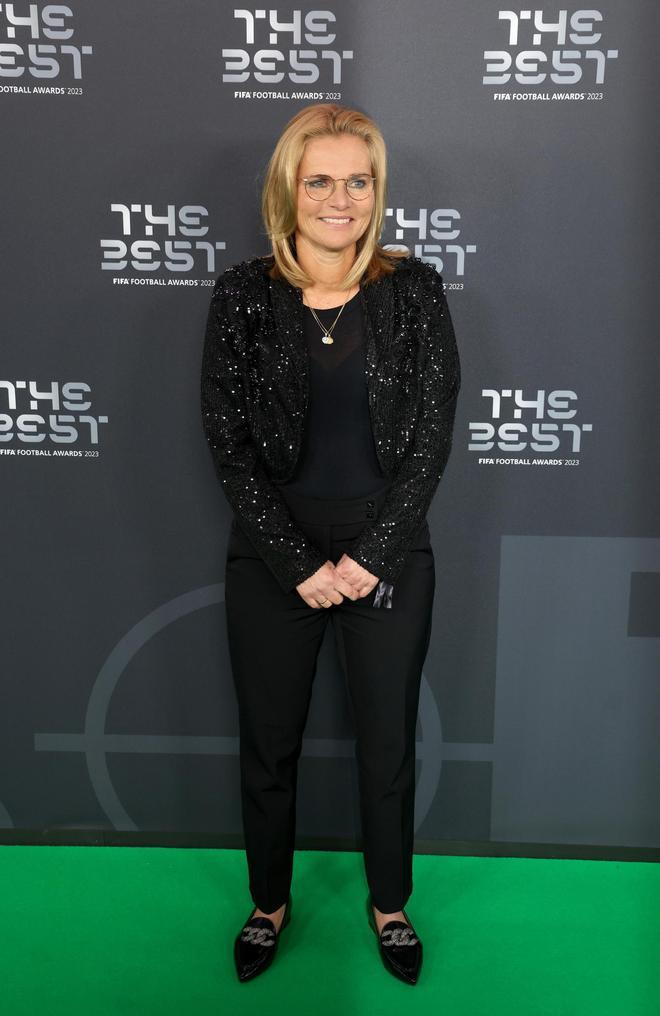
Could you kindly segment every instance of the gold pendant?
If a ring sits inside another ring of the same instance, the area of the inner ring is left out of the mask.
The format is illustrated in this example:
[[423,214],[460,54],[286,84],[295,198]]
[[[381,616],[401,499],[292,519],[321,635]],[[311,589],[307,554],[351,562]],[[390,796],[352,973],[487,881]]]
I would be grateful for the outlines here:
[[331,344],[335,341],[334,340],[330,334],[326,333],[322,338],[322,342],[326,344]]

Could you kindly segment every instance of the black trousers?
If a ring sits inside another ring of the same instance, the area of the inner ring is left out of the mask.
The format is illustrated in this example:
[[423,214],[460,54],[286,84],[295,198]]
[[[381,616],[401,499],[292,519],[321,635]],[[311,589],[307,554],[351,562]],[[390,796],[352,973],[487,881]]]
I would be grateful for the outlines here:
[[[345,675],[354,725],[365,873],[375,906],[385,913],[402,910],[412,891],[412,860],[414,831],[415,737],[421,675],[430,640],[436,568],[426,519],[422,524],[394,587],[391,607],[373,607],[375,589],[363,598],[317,609],[308,606],[296,590],[285,594],[245,533],[233,519],[227,553],[225,593],[228,644],[239,709],[240,761],[242,814],[250,890],[255,906],[270,914],[288,900],[293,871],[297,770],[318,656],[328,621],[332,618],[339,655]],[[387,486],[360,498],[333,500],[311,499],[280,488],[298,525],[335,565],[344,552],[350,555],[352,543],[384,499]]]

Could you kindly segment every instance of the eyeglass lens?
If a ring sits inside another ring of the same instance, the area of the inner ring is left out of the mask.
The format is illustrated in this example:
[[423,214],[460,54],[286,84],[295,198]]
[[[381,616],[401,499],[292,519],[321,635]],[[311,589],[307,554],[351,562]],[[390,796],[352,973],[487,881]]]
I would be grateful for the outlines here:
[[[310,197],[318,199],[323,199],[332,193],[334,188],[334,182],[331,177],[324,175],[319,175],[308,178],[305,184],[306,190]],[[369,195],[372,189],[372,177],[365,174],[349,177],[345,183],[347,189],[350,195],[361,199]]]

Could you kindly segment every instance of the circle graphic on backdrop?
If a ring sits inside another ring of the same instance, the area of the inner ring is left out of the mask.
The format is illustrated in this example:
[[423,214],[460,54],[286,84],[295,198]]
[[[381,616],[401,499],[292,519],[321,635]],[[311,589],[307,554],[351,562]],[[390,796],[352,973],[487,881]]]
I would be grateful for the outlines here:
[[[224,582],[201,587],[177,597],[159,606],[134,625],[113,648],[96,677],[87,706],[83,734],[35,734],[35,751],[79,751],[85,754],[90,781],[100,805],[114,828],[120,831],[139,831],[139,827],[127,812],[111,779],[107,755],[117,752],[124,754],[162,754],[239,755],[239,737],[179,735],[113,734],[105,730],[109,705],[122,677],[136,654],[170,625],[196,611],[224,602]],[[422,739],[416,743],[416,757],[421,763],[415,798],[415,830],[419,828],[429,811],[439,785],[443,752],[440,716],[430,685],[422,674],[419,715]],[[318,757],[354,757],[354,740],[334,738],[323,739],[303,738],[302,754]]]

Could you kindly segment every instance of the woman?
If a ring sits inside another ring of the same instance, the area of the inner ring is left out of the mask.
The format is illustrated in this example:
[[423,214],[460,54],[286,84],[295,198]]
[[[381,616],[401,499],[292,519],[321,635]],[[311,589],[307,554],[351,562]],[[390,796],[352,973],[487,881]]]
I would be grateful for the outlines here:
[[368,918],[386,969],[408,983],[417,983],[423,946],[403,909],[411,893],[414,822],[415,730],[422,668],[430,639],[435,570],[426,514],[449,457],[460,377],[460,363],[441,277],[431,264],[378,245],[386,209],[386,150],[379,127],[363,113],[333,104],[316,104],[300,110],[287,124],[271,156],[263,186],[262,213],[273,253],[232,266],[217,278],[211,301],[203,353],[201,390],[204,427],[219,478],[234,514],[227,554],[225,594],[229,650],[239,709],[242,811],[251,896],[256,907],[234,942],[234,957],[240,981],[257,976],[273,961],[281,929],[290,921],[297,769],[318,652],[331,614],[345,675],[355,727]]

